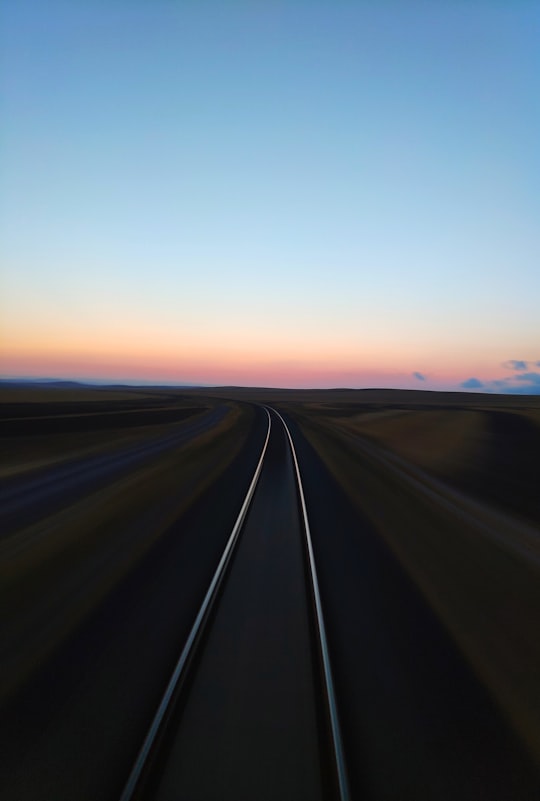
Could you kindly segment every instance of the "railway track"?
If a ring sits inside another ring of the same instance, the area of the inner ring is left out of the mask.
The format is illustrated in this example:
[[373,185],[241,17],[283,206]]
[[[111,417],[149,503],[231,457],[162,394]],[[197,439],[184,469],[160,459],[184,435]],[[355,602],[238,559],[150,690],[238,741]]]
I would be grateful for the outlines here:
[[267,407],[268,428],[262,452],[241,510],[174,670],[122,792],[121,801],[166,801],[170,799],[282,799],[337,799],[345,801],[349,795],[333,681],[307,512],[299,467],[290,431],[279,412]]

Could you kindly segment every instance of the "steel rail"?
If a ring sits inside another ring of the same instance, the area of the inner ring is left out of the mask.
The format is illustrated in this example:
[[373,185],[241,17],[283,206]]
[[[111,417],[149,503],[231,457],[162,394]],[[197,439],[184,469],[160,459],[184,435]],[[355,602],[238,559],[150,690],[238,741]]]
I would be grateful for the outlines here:
[[343,751],[342,740],[336,701],[326,634],[313,548],[306,504],[297,456],[290,431],[282,415],[272,407],[264,407],[272,410],[280,419],[286,431],[289,441],[294,463],[301,505],[308,552],[310,573],[316,614],[316,622],[319,638],[319,644],[321,655],[324,681],[331,733],[332,748],[336,769],[340,801],[350,801],[350,797],[346,767]]
[[167,687],[132,769],[119,801],[131,801],[137,789],[140,778],[148,760],[172,698],[191,656],[196,642],[207,614],[217,594],[236,544],[260,475],[270,435],[271,425],[271,415],[265,407],[268,417],[268,429],[262,451],[252,480],[232,531],[214,575]]

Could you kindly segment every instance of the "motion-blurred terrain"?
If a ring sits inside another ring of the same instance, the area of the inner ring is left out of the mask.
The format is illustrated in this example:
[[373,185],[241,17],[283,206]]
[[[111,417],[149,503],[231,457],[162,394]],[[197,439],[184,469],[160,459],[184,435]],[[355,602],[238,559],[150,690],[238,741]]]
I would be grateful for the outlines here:
[[1,426],[3,459],[0,474],[2,478],[2,598],[4,693],[20,682],[135,564],[161,535],[224,468],[244,441],[248,413],[243,417],[236,404],[194,403],[163,392],[146,395],[92,390],[85,392],[47,392],[25,403],[3,403]]
[[[265,434],[264,404],[272,404],[288,419],[297,445],[320,570],[323,602],[328,605],[329,641],[335,652],[338,700],[344,709],[345,748],[351,764],[353,797],[381,798],[530,798],[540,757],[540,398],[373,390],[300,391],[235,389],[5,388],[0,389],[1,508],[0,619],[3,797],[20,799],[115,798],[118,794],[234,522],[259,457]],[[460,679],[463,664],[473,679]],[[410,594],[410,617],[402,616]],[[431,676],[420,687],[415,676]],[[449,784],[453,763],[458,779]],[[430,715],[421,710],[429,698]]]

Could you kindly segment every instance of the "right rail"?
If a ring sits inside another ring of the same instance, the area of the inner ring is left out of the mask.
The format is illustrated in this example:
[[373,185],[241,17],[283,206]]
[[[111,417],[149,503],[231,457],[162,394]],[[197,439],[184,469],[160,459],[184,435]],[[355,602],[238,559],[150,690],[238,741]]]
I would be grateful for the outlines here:
[[349,801],[350,796],[339,721],[326,634],[314,555],[306,504],[297,456],[290,431],[282,415],[274,407],[269,407],[280,419],[287,434],[295,467],[296,476],[302,511],[303,521],[307,547],[310,575],[316,615],[316,623],[323,674],[324,684],[331,736],[332,748],[338,783],[340,801]]

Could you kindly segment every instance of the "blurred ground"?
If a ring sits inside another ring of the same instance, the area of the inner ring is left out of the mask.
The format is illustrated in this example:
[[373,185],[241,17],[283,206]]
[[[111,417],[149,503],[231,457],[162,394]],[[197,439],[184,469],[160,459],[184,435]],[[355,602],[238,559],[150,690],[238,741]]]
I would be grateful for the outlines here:
[[540,763],[540,639],[537,634],[540,617],[540,461],[540,398],[505,398],[438,398],[436,406],[394,393],[386,404],[323,403],[319,400],[282,404],[360,511],[371,521],[424,595],[506,717]]
[[[148,423],[131,423],[142,400],[130,398],[131,406],[119,412],[117,398],[110,404],[105,391],[97,389],[94,402],[89,401],[89,391],[84,391],[82,401],[70,391],[55,402],[42,396],[31,403],[33,415],[28,416],[28,406],[0,405],[0,442],[3,509],[9,508],[7,498],[22,496],[21,512],[5,518],[0,546],[0,607],[2,670],[2,697],[7,697],[31,674],[153,547],[163,532],[189,508],[233,460],[245,443],[252,414],[235,403],[198,403],[175,397],[173,410],[180,421],[159,423],[162,413],[171,411],[171,394],[157,393],[143,401]],[[112,430],[107,415],[112,411],[117,425]],[[62,425],[68,418],[72,430],[68,433]],[[26,433],[25,421],[30,428],[41,433]],[[32,504],[37,505],[37,515],[31,516]]]
[[[176,591],[175,568],[164,555],[172,547],[182,554],[184,576],[192,575],[189,554],[196,554],[201,578],[191,601],[194,605],[249,482],[264,436],[264,413],[252,405],[270,403],[281,410],[327,469],[377,539],[388,547],[509,723],[540,765],[540,437],[540,397],[380,390],[299,391],[227,388],[205,389],[9,388],[0,388],[0,475],[5,489],[24,498],[20,519],[10,517],[0,542],[0,646],[2,669],[1,705],[12,705],[14,720],[21,719],[15,700],[33,686],[45,686],[47,671],[79,631],[103,631],[108,607],[128,622],[131,602],[113,601],[133,576],[129,598],[139,597],[135,578],[162,552],[159,570],[170,571],[167,588],[147,587],[145,593],[163,592],[163,606]],[[362,536],[351,513],[346,534],[334,531],[322,511],[319,536],[362,554]],[[315,477],[309,491],[322,508],[330,494],[311,459],[304,467]],[[60,756],[71,729],[66,721],[57,727]],[[147,674],[140,674],[140,687],[148,681],[153,656],[148,654]],[[181,611],[183,624],[189,626],[191,606]],[[92,665],[77,666],[84,675],[94,675]],[[28,733],[21,723],[20,743],[27,743]],[[101,666],[103,682],[110,683],[109,670]],[[192,513],[205,524],[186,524]],[[92,653],[91,635],[81,651]],[[207,508],[206,497],[216,498],[215,507]],[[35,712],[26,711],[31,731]],[[189,529],[191,540],[181,542]]]

